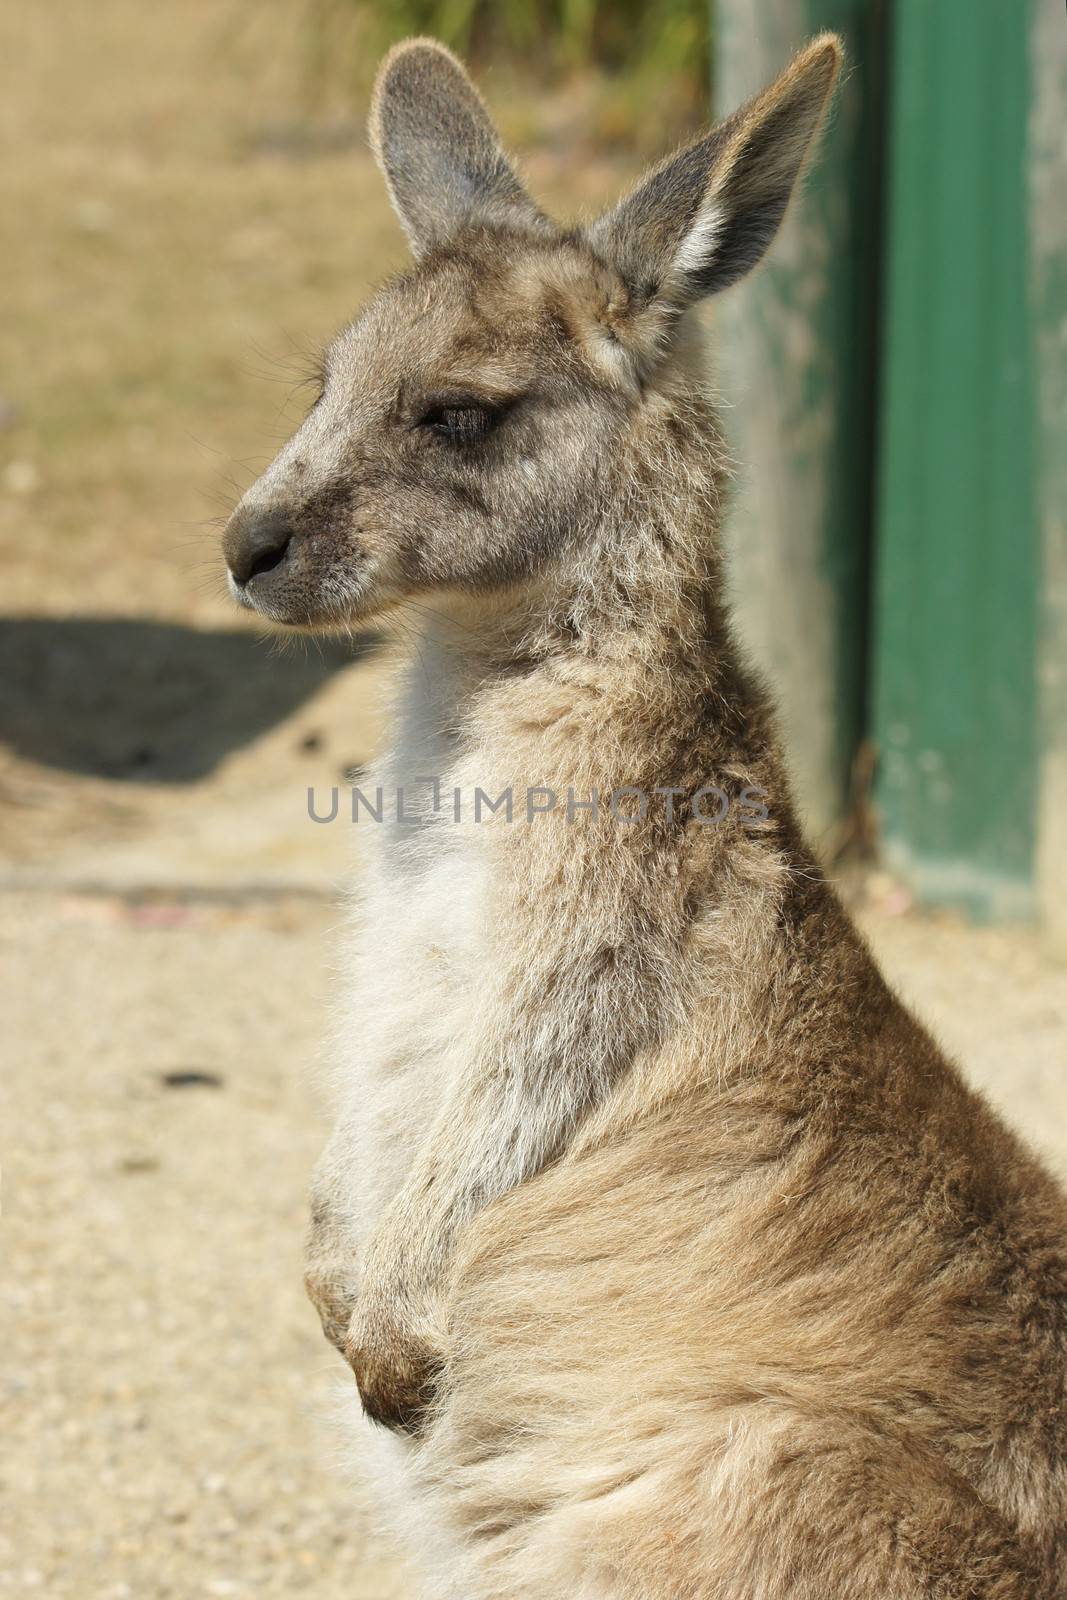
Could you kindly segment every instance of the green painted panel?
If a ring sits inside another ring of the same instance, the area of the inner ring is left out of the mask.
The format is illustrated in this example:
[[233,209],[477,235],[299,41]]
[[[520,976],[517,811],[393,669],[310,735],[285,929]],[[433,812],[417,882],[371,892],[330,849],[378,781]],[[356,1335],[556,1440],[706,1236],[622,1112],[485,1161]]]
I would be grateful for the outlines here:
[[995,0],[897,0],[893,13],[888,214],[889,262],[883,341],[884,400],[878,537],[874,721],[879,750],[878,792],[886,857],[925,898],[963,906],[979,914],[1026,914],[1032,906],[1036,784],[1035,677],[1037,558],[1027,284],[1028,6]]
[[717,0],[714,30],[717,110],[727,111],[775,77],[795,50],[815,33],[828,28],[843,34],[849,59],[836,107],[804,190],[795,200],[764,267],[713,306],[714,332],[728,404],[724,419],[740,466],[735,501],[726,529],[732,586],[741,637],[775,689],[801,810],[814,843],[832,855],[847,806],[851,764],[864,730],[870,579],[882,98],[885,22],[880,0]]
[[1040,795],[1036,878],[1043,924],[1053,941],[1067,955],[1067,115],[1067,24],[1058,6],[1034,2],[1031,16],[1030,53],[1032,82],[1029,143],[1030,281],[1037,381],[1037,491],[1041,552],[1039,658]]

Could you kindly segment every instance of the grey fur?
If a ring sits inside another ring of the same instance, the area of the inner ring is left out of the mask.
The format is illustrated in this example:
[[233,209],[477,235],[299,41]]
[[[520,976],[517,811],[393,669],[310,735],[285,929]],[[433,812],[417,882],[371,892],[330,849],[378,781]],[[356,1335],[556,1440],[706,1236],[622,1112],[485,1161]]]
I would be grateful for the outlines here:
[[529,198],[505,154],[481,97],[459,62],[435,40],[411,40],[395,48],[380,70],[370,121],[371,140],[397,211],[417,256],[454,233],[459,226],[478,217],[535,224],[545,220]]

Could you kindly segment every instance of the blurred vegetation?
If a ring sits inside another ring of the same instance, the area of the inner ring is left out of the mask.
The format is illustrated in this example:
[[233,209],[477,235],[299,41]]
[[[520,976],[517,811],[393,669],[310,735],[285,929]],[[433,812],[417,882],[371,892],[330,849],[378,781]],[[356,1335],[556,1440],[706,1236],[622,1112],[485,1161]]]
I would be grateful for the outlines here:
[[348,76],[354,90],[365,91],[378,59],[391,44],[414,33],[440,38],[477,68],[491,63],[504,73],[515,72],[528,90],[532,81],[557,89],[581,82],[591,90],[592,136],[602,142],[663,149],[664,144],[707,118],[710,77],[710,7],[707,0],[492,0],[307,0],[304,25],[305,93],[313,99],[340,74]]

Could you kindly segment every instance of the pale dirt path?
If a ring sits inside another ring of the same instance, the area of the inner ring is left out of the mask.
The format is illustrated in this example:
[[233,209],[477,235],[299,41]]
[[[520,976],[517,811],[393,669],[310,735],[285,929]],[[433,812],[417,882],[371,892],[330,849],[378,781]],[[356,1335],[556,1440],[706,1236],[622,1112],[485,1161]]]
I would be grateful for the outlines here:
[[[332,1458],[334,1439],[325,1418],[344,1368],[324,1343],[300,1283],[305,1188],[324,1134],[311,1073],[323,1024],[331,911],[324,904],[131,911],[114,901],[9,895],[0,898],[5,1059],[0,1116],[5,1163],[0,1353],[0,1503],[0,1592],[59,1600],[313,1594],[323,1600],[390,1600],[407,1593]],[[214,1074],[219,1086],[165,1087],[164,1073]]]
[[[320,1600],[406,1600],[411,1590],[338,1470],[325,1412],[343,1369],[323,1344],[299,1282],[306,1181],[324,1133],[313,1073],[325,1016],[335,911],[325,902],[135,907],[118,899],[13,893],[0,896],[0,963],[5,1041],[2,1118],[5,1165],[0,1386],[3,1442],[0,1592],[68,1600],[313,1594]],[[870,911],[864,919],[892,977],[1016,1123],[1067,1167],[1067,981],[1031,937]],[[218,1086],[164,1087],[165,1073],[215,1074]]]
[[[130,910],[106,899],[0,898],[6,1060],[0,1113],[5,1157],[0,1375],[2,1422],[0,1592],[66,1600],[296,1594],[386,1600],[406,1593],[331,1457],[330,1389],[343,1370],[323,1341],[300,1284],[304,1193],[324,1130],[310,1069],[322,1030],[331,911],[320,903],[247,909]],[[177,1071],[215,1075],[219,1085],[167,1088],[162,1077]]]

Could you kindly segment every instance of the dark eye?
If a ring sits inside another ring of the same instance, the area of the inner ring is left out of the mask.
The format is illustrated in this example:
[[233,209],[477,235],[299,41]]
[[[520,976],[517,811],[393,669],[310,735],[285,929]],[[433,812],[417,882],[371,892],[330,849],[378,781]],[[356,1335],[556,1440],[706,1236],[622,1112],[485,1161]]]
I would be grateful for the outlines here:
[[475,442],[490,432],[496,424],[501,414],[500,408],[469,401],[432,405],[420,416],[417,426],[453,443],[461,445]]

